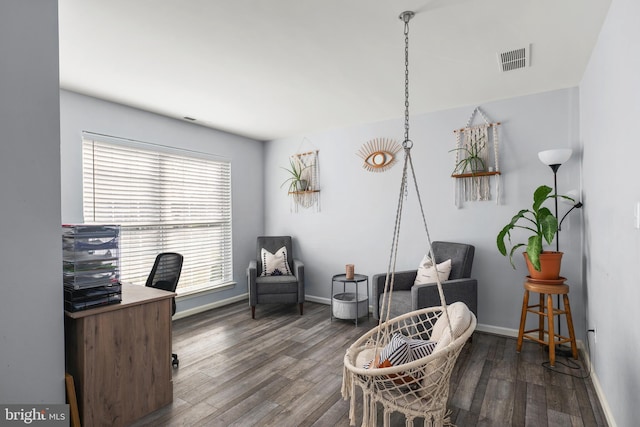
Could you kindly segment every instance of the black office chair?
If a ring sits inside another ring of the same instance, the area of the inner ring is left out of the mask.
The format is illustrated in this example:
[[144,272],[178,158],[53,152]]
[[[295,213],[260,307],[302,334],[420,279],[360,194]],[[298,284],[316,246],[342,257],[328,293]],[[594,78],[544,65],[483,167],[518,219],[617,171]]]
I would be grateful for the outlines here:
[[[180,277],[183,261],[183,256],[178,253],[167,252],[158,254],[150,274],[146,282],[146,286],[164,290],[166,291],[175,292]],[[179,366],[178,354],[172,352],[172,366],[176,368]],[[175,296],[172,300],[172,316],[176,311]]]

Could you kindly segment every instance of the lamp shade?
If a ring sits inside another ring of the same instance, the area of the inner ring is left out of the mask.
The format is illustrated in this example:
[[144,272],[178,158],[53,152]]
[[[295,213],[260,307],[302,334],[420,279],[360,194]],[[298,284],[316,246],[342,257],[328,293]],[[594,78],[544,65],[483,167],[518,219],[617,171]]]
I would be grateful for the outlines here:
[[541,162],[549,166],[554,165],[560,165],[567,161],[570,157],[572,153],[572,149],[553,149],[539,152],[538,156]]
[[576,189],[572,189],[565,193],[565,195],[573,199],[574,200],[573,202],[567,199],[561,198],[560,201],[565,204],[572,205],[574,205],[581,201],[580,198],[580,192]]

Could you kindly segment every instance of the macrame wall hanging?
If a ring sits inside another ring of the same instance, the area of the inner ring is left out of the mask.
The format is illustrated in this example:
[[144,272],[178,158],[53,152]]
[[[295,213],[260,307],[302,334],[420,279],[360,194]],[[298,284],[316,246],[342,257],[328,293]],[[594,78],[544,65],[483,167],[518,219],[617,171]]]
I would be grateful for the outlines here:
[[391,168],[397,162],[396,155],[402,148],[398,142],[392,139],[381,138],[377,138],[367,142],[361,147],[357,153],[357,155],[363,159],[363,168],[371,172],[383,172]]
[[316,212],[320,212],[320,190],[319,161],[318,150],[291,155],[290,163],[297,166],[301,176],[301,183],[296,186],[289,188],[289,194],[291,202],[290,211],[298,213],[300,207],[306,209],[313,208]]
[[[476,106],[464,128],[453,130],[456,137],[456,148],[450,151],[456,152],[454,168],[452,176],[455,180],[455,203],[457,207],[462,207],[464,201],[482,201],[491,200],[491,178],[494,176],[496,192],[496,203],[499,203],[500,194],[499,143],[499,122],[491,123],[479,107]],[[477,125],[472,124],[477,112],[484,123]]]

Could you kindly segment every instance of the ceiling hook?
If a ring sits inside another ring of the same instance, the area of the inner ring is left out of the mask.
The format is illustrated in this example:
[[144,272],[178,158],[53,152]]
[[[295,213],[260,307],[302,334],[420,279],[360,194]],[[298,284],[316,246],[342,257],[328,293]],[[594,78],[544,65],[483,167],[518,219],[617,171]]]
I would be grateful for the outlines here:
[[415,16],[415,12],[411,11],[404,11],[399,15],[399,19],[400,19],[405,22],[405,25],[407,23]]

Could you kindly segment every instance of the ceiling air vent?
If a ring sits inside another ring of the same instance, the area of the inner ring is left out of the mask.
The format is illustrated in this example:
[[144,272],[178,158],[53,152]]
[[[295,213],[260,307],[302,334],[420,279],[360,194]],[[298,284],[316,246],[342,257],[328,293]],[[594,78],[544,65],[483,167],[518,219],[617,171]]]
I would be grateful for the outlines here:
[[515,49],[506,50],[502,52],[498,52],[497,56],[499,67],[502,72],[510,71],[530,66],[530,45]]

